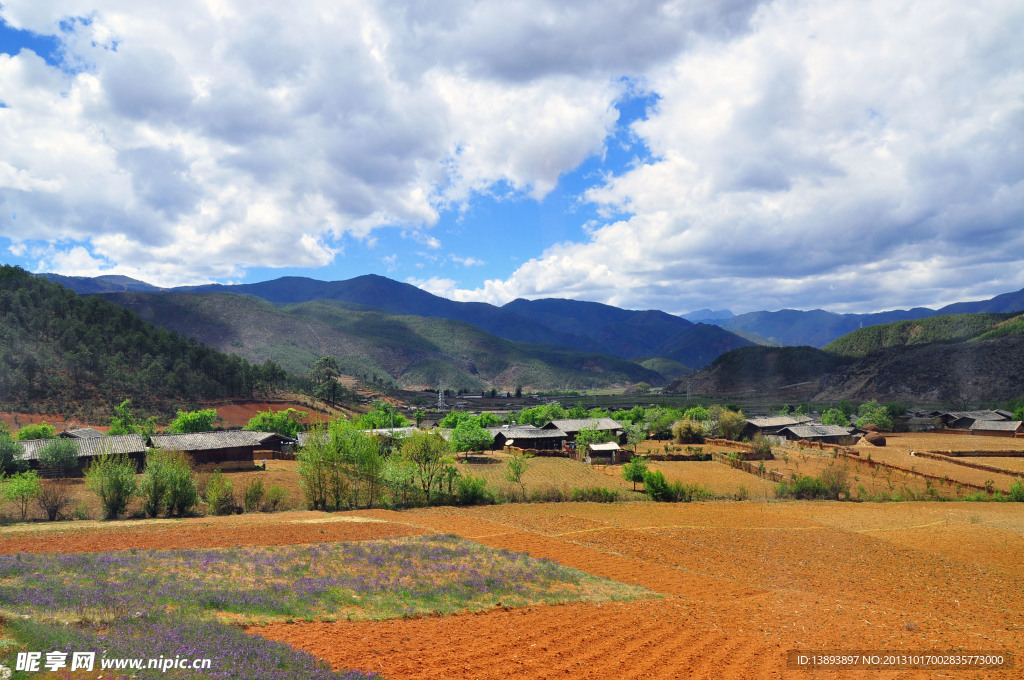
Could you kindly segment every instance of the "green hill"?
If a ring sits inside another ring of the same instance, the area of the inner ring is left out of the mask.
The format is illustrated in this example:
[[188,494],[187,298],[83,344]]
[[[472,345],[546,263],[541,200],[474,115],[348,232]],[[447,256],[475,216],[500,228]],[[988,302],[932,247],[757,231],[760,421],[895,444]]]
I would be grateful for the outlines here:
[[241,357],[224,354],[143,320],[138,314],[97,297],[81,297],[67,288],[31,274],[18,267],[0,266],[0,408],[37,411],[55,408],[67,413],[88,411],[106,413],[111,406],[129,397],[141,413],[165,412],[170,406],[228,397],[247,397],[284,379],[284,371],[272,364],[256,366]]
[[535,389],[574,388],[630,384],[641,380],[655,385],[666,382],[661,375],[630,361],[606,355],[582,352],[561,346],[518,342],[502,339],[467,323],[448,319],[390,314],[335,300],[322,300],[277,306],[259,298],[222,293],[169,293],[159,294],[121,293],[104,296],[170,329],[226,351],[233,351],[254,361],[273,360],[289,371],[307,373],[318,356],[335,356],[343,372],[371,381],[414,387],[444,383],[451,389],[481,390],[492,385],[510,389],[518,385]]
[[837,339],[825,346],[824,350],[836,355],[850,357],[861,357],[884,348],[935,343],[946,343],[961,342],[976,339],[1000,337],[1024,332],[1024,323],[1019,315],[1007,314],[976,313],[944,315],[877,325],[859,329]]

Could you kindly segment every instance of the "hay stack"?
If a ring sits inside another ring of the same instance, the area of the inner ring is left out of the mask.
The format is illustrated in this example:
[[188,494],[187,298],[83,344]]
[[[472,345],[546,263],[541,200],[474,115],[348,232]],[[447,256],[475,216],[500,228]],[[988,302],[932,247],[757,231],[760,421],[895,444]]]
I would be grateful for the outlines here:
[[886,444],[886,440],[884,436],[877,431],[869,431],[863,438],[866,442],[875,446],[884,447]]

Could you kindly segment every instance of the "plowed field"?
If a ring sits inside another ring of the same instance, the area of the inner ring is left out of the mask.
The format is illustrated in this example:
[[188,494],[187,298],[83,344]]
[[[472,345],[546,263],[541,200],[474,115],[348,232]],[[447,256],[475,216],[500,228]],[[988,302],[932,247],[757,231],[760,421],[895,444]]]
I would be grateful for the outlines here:
[[648,502],[611,504],[543,504],[324,514],[302,512],[210,518],[112,523],[84,522],[0,528],[1,552],[268,544],[348,540],[423,533],[453,533],[493,547],[522,551],[608,578],[646,586],[663,597],[626,603],[580,604],[491,610],[485,613],[372,622],[292,623],[249,630],[312,652],[339,668],[375,670],[390,678],[924,678],[1020,678],[1020,667],[1000,670],[923,670],[831,672],[788,669],[786,651],[1018,651],[1024,648],[1024,519],[1018,503],[932,503],[716,502],[672,505]]

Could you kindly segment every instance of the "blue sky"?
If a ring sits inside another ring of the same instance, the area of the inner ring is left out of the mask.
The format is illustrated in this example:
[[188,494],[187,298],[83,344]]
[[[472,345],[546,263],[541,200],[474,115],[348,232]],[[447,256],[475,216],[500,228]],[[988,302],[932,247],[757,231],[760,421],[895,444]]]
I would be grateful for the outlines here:
[[290,274],[332,280],[376,272],[455,299],[503,303],[517,297],[568,297],[680,313],[706,307],[739,311],[788,308],[862,312],[983,298],[1024,287],[1024,49],[1024,9],[1019,2],[987,2],[972,8],[956,2],[695,0],[586,3],[467,1],[431,6],[397,0],[291,3],[183,0],[172,7],[155,0],[7,0],[0,7],[0,261],[71,275],[123,274],[164,286],[209,282],[253,282]]

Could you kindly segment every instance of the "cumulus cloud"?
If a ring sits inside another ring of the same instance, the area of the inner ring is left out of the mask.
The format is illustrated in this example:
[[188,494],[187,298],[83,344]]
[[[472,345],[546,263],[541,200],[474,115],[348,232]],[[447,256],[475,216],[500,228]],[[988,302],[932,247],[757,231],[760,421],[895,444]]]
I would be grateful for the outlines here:
[[92,255],[119,266],[151,266],[169,280],[236,277],[250,266],[318,266],[331,261],[349,237],[372,242],[374,230],[392,226],[421,236],[425,246],[441,247],[437,238],[424,235],[440,214],[499,184],[541,200],[563,174],[600,151],[618,117],[613,103],[622,94],[621,77],[641,73],[706,35],[730,36],[745,29],[754,5],[744,0],[716,3],[621,2],[601,6],[536,0],[530,3],[456,2],[428,8],[417,3],[301,0],[287,5],[265,1],[178,2],[94,0],[8,0],[0,8],[0,18],[11,26],[58,37],[63,64],[51,66],[30,51],[0,56],[0,80],[7,108],[0,109],[0,131],[10,143],[0,168],[0,235],[17,243],[27,238],[88,244]]
[[808,3],[784,0],[760,8],[748,32],[726,43],[709,43],[647,73],[647,86],[660,97],[655,108],[632,128],[654,158],[586,193],[607,220],[590,230],[588,242],[558,244],[519,268],[510,278],[453,294],[498,302],[522,296],[566,295],[635,307],[656,307],[673,311],[723,306],[742,311],[770,308],[828,306],[839,311],[865,311],[991,295],[1024,286],[1024,155],[1024,46],[1019,39],[1024,13],[1018,2],[991,2],[982,10],[953,3]]

